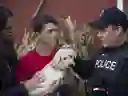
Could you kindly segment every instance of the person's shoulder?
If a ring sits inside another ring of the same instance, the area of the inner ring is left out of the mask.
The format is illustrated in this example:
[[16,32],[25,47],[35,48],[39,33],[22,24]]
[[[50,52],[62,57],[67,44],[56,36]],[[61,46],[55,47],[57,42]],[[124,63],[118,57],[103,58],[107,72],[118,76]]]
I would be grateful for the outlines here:
[[119,52],[121,57],[128,59],[128,43],[124,43],[124,44],[120,50]]
[[28,57],[32,56],[37,55],[37,52],[35,51],[29,51],[28,53],[23,56],[24,57]]
[[20,58],[20,60],[25,60],[30,58],[30,59],[34,58],[37,54],[37,52],[35,51],[31,51],[29,52]]
[[128,42],[126,42],[123,44],[123,48],[126,48],[124,49],[128,48]]

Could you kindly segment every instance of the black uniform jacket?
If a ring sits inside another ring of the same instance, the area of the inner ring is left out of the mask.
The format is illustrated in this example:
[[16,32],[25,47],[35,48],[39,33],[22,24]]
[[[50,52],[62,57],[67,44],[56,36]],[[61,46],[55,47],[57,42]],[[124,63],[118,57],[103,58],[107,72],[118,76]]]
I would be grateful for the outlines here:
[[79,58],[76,59],[76,66],[73,68],[75,72],[76,72],[84,79],[88,79],[89,85],[93,88],[105,88],[107,90],[108,94],[108,96],[128,96],[128,44],[126,43],[124,43],[124,44],[118,47],[108,48],[103,48],[90,60],[82,60]]

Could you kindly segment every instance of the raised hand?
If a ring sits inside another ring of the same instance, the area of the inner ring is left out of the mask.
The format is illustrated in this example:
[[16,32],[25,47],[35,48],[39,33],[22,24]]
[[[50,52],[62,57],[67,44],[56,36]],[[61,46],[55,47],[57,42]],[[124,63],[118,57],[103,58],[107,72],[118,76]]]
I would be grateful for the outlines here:
[[19,57],[23,56],[28,52],[34,49],[37,43],[39,37],[37,33],[35,32],[25,32],[23,37],[21,45],[18,46],[17,50],[16,50]]
[[61,38],[62,36],[62,42],[64,42],[64,44],[74,44],[74,35],[75,31],[74,33],[76,26],[76,22],[74,21],[73,23],[72,21],[70,17],[71,16],[65,17],[67,18],[64,17],[59,19],[60,23],[59,21],[60,25],[60,26],[62,30],[61,34],[62,32]]

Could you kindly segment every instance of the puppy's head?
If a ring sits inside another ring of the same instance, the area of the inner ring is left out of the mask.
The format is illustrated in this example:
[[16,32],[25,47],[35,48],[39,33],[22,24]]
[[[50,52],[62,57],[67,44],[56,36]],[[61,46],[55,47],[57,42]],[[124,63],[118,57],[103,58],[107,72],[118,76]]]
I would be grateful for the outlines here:
[[71,48],[63,48],[59,50],[58,51],[55,56],[54,59],[54,60],[56,64],[56,66],[59,66],[59,68],[64,69],[68,68],[72,65],[75,66],[74,58],[76,57],[76,52]]
[[72,65],[74,66],[75,64],[74,60],[75,56],[74,55],[69,53],[69,54],[64,55],[60,56],[60,63],[62,63],[65,68],[67,68]]

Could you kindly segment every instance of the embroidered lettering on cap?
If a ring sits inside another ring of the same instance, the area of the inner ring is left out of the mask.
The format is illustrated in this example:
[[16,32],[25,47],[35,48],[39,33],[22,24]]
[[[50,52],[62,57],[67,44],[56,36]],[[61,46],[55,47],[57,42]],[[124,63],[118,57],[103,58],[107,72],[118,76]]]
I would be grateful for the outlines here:
[[116,61],[104,60],[96,60],[95,68],[102,68],[107,69],[113,71],[116,69],[117,63]]

